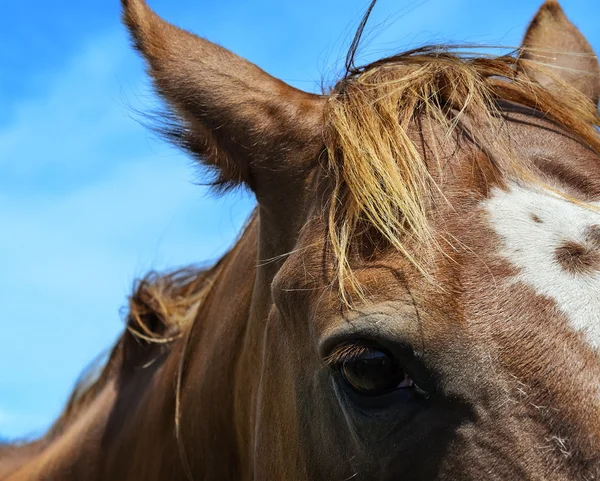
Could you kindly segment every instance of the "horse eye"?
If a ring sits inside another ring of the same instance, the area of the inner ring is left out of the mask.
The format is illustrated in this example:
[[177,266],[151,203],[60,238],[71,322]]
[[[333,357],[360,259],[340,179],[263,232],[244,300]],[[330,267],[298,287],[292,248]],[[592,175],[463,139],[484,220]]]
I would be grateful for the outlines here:
[[360,394],[368,396],[376,396],[381,395],[393,390],[401,388],[412,387],[413,383],[411,379],[406,374],[397,361],[390,355],[382,351],[375,348],[368,348],[364,347],[354,356],[348,356],[339,364],[339,370],[344,381],[355,391]]

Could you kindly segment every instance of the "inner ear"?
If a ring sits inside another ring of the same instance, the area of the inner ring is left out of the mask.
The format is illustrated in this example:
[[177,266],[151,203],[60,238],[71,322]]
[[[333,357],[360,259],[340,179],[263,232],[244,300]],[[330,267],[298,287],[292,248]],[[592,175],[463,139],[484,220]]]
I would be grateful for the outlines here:
[[547,0],[541,7],[530,24],[525,35],[521,49],[522,53],[518,65],[520,70],[524,72],[531,78],[550,89],[560,88],[559,82],[563,81],[576,88],[585,95],[597,106],[600,95],[600,69],[597,57],[592,47],[576,26],[570,22],[557,1],[553,0]]

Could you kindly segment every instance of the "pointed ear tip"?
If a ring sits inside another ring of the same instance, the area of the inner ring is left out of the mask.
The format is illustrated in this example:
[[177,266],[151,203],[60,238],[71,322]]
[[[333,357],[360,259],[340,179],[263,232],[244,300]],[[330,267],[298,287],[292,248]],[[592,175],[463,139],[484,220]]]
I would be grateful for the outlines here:
[[542,5],[540,8],[539,13],[546,12],[553,14],[563,14],[564,16],[564,11],[561,6],[558,0],[546,0]]
[[143,0],[121,0],[121,4],[124,10],[128,11],[137,10],[141,9],[148,8],[145,1]]
[[146,4],[145,0],[121,0],[122,10],[123,17],[126,23],[131,26],[141,23],[142,19],[148,15],[151,11],[147,4]]
[[152,31],[156,30],[154,27],[157,21],[157,17],[147,4],[145,0],[121,0],[122,10],[122,16],[123,22],[130,32],[135,41],[137,48],[141,47],[143,39]]

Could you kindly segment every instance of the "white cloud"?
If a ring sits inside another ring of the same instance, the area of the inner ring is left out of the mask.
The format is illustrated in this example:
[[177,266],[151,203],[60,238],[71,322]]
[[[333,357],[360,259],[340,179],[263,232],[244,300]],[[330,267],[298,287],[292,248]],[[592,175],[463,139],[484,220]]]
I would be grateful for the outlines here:
[[63,72],[50,74],[41,71],[36,83],[45,85],[46,91],[36,98],[24,99],[14,108],[8,125],[0,133],[0,163],[2,170],[34,175],[48,163],[58,168],[86,166],[90,168],[90,161],[94,164],[102,160],[99,150],[106,150],[111,137],[117,137],[123,133],[136,133],[138,127],[131,122],[122,106],[120,76],[127,80],[140,81],[135,69],[126,68],[127,61],[132,58],[123,35],[114,33],[98,39],[83,46],[78,55],[68,64]]

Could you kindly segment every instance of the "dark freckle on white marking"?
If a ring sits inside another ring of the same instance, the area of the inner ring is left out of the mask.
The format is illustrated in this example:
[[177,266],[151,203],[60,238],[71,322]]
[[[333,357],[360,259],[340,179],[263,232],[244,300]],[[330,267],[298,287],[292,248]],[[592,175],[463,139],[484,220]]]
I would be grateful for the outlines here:
[[537,215],[535,214],[531,214],[531,218],[534,222],[539,223],[543,223],[542,219]]
[[569,241],[556,248],[555,253],[555,259],[564,270],[572,274],[581,274],[590,273],[600,269],[600,252],[594,249],[590,249],[589,246],[573,241]]

